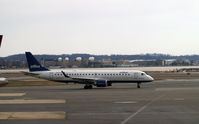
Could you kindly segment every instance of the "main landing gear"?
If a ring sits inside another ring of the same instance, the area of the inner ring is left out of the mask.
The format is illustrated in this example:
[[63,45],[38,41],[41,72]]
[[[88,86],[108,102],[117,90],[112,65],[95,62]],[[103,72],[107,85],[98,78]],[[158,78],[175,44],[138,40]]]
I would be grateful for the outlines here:
[[137,88],[140,88],[140,84],[142,83],[138,82],[137,84]]
[[92,89],[93,88],[92,85],[88,84],[87,83],[84,87],[84,89]]

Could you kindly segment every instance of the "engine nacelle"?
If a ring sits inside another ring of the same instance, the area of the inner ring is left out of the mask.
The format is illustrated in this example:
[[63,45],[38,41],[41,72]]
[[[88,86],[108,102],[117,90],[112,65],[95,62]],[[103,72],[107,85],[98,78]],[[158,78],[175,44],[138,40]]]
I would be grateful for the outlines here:
[[104,87],[108,86],[107,80],[96,80],[95,83],[96,86],[99,87]]

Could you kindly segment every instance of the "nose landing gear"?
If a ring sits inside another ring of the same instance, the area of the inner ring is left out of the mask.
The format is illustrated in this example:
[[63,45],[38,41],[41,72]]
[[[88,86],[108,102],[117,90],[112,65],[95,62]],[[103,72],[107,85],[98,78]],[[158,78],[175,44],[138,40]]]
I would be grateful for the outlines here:
[[137,84],[137,88],[141,88],[140,87],[141,82],[138,82]]

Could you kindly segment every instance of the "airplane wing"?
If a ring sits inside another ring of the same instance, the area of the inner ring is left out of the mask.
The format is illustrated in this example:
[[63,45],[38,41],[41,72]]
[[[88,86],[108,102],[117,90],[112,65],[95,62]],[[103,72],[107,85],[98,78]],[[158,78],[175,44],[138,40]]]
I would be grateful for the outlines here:
[[62,71],[61,71],[63,75],[67,78],[72,78],[70,79],[76,80],[82,83],[86,84],[90,83],[88,84],[94,84],[96,80],[100,80],[101,79],[91,78],[75,77],[71,77],[67,75]]

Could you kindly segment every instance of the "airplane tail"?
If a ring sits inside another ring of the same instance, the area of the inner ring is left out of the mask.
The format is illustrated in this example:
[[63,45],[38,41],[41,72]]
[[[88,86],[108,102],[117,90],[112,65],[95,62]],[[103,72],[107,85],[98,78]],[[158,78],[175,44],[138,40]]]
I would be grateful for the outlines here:
[[0,35],[0,46],[1,48],[2,38],[3,40],[3,35]]
[[39,71],[50,71],[48,69],[42,66],[41,65],[32,54],[31,52],[25,52],[28,65],[29,69],[30,72]]

